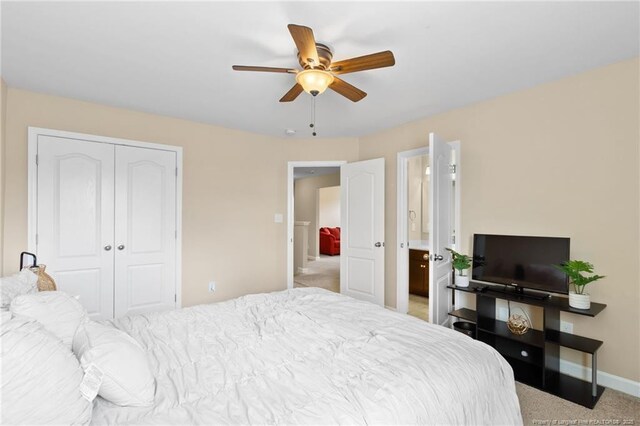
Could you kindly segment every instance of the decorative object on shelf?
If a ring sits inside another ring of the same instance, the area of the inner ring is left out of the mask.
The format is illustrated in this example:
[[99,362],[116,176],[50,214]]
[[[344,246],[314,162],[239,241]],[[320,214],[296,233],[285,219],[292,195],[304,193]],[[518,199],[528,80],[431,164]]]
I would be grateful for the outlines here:
[[508,317],[507,326],[511,333],[518,335],[524,335],[531,327],[531,322],[528,316],[524,310],[520,308],[518,308],[522,314],[511,313],[511,308],[510,303],[508,300],[509,319]]
[[465,273],[471,266],[471,257],[467,255],[461,254],[449,248],[445,249],[450,252],[452,256],[452,265],[454,269],[458,271],[458,273],[455,277],[455,285],[459,287],[469,287],[469,277]]
[[553,265],[558,269],[564,272],[569,277],[570,283],[574,285],[575,291],[569,291],[569,305],[574,308],[579,309],[590,309],[590,294],[584,292],[586,285],[606,277],[595,274],[590,276],[582,274],[584,273],[593,274],[594,267],[590,262],[579,260],[569,260],[560,265]]

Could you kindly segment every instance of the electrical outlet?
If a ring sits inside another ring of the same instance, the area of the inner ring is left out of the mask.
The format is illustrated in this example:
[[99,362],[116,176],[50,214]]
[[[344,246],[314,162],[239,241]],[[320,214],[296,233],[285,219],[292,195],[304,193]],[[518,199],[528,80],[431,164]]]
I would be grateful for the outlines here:
[[498,319],[503,321],[507,321],[508,319],[508,309],[504,307],[500,307],[499,309],[498,307]]
[[573,323],[568,322],[564,321],[560,321],[560,331],[563,332],[572,334],[573,332]]
[[212,281],[208,283],[208,291],[210,292],[214,292],[216,288],[216,282],[214,281]]

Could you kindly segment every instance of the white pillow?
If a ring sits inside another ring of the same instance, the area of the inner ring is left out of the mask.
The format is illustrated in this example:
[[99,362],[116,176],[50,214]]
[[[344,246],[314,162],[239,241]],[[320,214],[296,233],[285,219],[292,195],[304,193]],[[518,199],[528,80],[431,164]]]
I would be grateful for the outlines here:
[[80,326],[73,341],[73,350],[85,370],[96,368],[102,373],[103,379],[99,391],[99,395],[115,404],[122,406],[147,406],[153,404],[155,392],[155,381],[145,353],[141,346],[130,336],[124,332],[113,327],[92,321],[88,321]]
[[78,327],[81,323],[88,320],[87,312],[77,300],[71,296],[61,291],[48,291],[32,294],[19,296],[12,301],[10,310],[14,316],[18,315],[34,319],[41,323],[45,328],[62,340],[65,345],[70,349],[72,344],[73,338]]
[[2,403],[1,424],[84,424],[90,422],[92,410],[92,402],[84,397],[79,390],[83,379],[83,371],[73,353],[55,336],[43,328],[38,322],[23,318],[15,318],[2,324],[1,337],[2,344],[0,362],[2,367],[1,384],[1,397]]
[[23,269],[23,270],[9,277],[4,277],[0,278],[0,308],[8,309],[13,299],[18,296],[25,294],[34,293],[38,292],[37,283],[38,279],[37,275],[28,269]]

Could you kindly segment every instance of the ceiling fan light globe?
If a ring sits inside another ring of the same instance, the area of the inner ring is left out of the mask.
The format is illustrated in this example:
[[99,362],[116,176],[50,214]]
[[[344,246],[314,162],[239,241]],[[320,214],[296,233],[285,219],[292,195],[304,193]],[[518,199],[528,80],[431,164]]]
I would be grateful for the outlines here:
[[315,96],[324,92],[331,83],[333,83],[334,79],[333,75],[327,71],[316,69],[309,69],[299,72],[296,76],[296,81],[302,86],[304,91]]

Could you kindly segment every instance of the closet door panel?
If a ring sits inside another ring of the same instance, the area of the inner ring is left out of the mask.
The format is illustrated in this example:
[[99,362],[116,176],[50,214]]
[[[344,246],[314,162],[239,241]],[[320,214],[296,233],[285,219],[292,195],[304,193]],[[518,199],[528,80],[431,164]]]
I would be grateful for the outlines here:
[[175,308],[176,204],[176,156],[174,152],[122,146],[116,146],[116,198],[115,207],[116,217],[115,234],[116,248],[115,311],[118,316]]
[[78,297],[93,320],[113,319],[113,270],[114,252],[112,248],[114,233],[114,145],[47,136],[38,136],[37,253],[39,261],[47,265],[47,270],[55,279],[59,289]]

